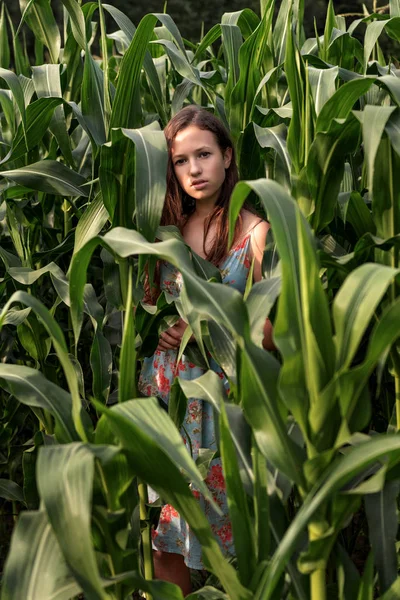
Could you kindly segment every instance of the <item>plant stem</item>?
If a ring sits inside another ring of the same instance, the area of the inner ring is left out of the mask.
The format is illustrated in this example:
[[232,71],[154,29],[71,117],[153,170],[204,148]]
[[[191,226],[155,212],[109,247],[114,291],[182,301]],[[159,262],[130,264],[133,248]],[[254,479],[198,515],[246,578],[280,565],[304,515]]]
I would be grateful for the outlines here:
[[[311,573],[310,578],[310,600],[327,600],[326,591],[326,573],[324,568],[320,569],[317,569]],[[321,526],[317,523],[310,523],[308,527],[309,534],[309,538],[310,542],[319,538],[321,534]]]
[[396,372],[395,377],[395,389],[396,411],[396,427],[397,431],[400,431],[400,377]]
[[[139,480],[138,481],[138,487],[140,507],[140,521],[145,523],[145,527],[141,530],[142,546],[143,550],[144,576],[146,580],[152,580],[154,577],[154,571],[152,547],[151,534],[151,529],[147,517],[147,506],[148,500],[147,485]],[[152,600],[152,596],[148,593],[145,595],[147,600]]]
[[311,600],[326,600],[325,569],[318,569],[313,572],[310,577],[310,584]]

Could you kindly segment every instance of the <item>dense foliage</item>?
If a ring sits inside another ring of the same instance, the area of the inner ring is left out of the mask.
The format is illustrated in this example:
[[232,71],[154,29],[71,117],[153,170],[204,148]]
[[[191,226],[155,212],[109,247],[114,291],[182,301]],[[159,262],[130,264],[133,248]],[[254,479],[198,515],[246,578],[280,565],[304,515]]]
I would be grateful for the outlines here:
[[[185,42],[169,14],[147,14],[136,28],[127,16],[111,5],[62,0],[64,23],[60,32],[49,0],[21,1],[22,21],[35,35],[35,58],[28,57],[19,28],[2,3],[0,18],[1,143],[0,148],[0,302],[1,502],[2,554],[8,553],[1,588],[1,600],[41,600],[78,598],[123,600],[139,589],[155,600],[183,598],[178,587],[151,579],[150,529],[158,510],[146,504],[146,483],[180,512],[200,539],[211,576],[207,586],[190,597],[238,600],[284,598],[305,600],[395,598],[400,594],[397,561],[397,501],[400,473],[400,358],[396,342],[400,334],[399,263],[400,221],[400,82],[397,58],[384,54],[378,42],[383,31],[397,44],[400,38],[400,4],[392,0],[389,14],[373,13],[347,24],[329,5],[323,35],[305,38],[302,3],[284,0],[276,12],[273,0],[261,0],[261,19],[250,9],[225,14],[198,43]],[[219,272],[188,249],[177,230],[158,227],[165,193],[166,151],[162,127],[184,104],[196,102],[214,111],[228,124],[234,139],[241,176],[230,203],[231,229],[246,197],[266,213],[273,229],[263,259],[263,281],[248,287],[244,296],[220,283]],[[224,559],[205,518],[187,484],[190,480],[207,495],[204,479],[212,454],[204,450],[195,464],[178,432],[189,396],[210,401],[218,417],[219,448],[225,472],[237,558],[233,564]],[[175,380],[167,414],[153,398],[138,398],[137,370],[143,357],[153,352],[160,331],[172,323],[181,314],[190,324],[180,350],[205,367],[205,375],[192,382]],[[155,306],[144,303],[144,277],[152,277],[158,257],[180,268],[185,290],[176,302],[163,293]],[[262,325],[268,315],[273,322],[277,356],[261,349]],[[226,398],[218,375],[206,369],[209,352],[223,368],[230,382],[230,396]],[[108,14],[119,28],[111,34],[104,15]],[[186,344],[193,331],[197,344]]]

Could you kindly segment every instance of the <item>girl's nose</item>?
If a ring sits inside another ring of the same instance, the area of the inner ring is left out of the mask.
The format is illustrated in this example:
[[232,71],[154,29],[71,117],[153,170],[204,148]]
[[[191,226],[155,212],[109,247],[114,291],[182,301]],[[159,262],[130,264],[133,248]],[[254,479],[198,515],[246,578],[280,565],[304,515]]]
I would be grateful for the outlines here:
[[197,160],[195,159],[194,159],[190,161],[190,172],[191,176],[193,176],[198,175],[201,171],[201,166]]

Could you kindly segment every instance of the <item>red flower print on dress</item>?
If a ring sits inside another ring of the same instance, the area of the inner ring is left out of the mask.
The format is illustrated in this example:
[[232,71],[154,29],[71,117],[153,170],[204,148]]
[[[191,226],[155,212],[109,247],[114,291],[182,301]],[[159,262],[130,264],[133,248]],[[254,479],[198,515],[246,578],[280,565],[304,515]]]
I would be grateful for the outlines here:
[[161,524],[170,523],[173,518],[179,518],[179,514],[171,505],[167,504],[162,507],[160,515],[159,522]]
[[228,522],[220,528],[216,530],[216,533],[218,537],[219,537],[223,544],[226,544],[232,541],[232,534],[231,523]]
[[170,380],[165,375],[165,367],[161,364],[158,371],[156,375],[156,381],[160,392],[164,394],[168,394],[170,391],[171,383],[170,385]]
[[194,400],[188,404],[188,417],[187,421],[190,422],[200,422],[201,420],[202,408],[198,400]]
[[198,500],[200,499],[200,492],[197,490],[192,490],[192,493],[194,497]]
[[215,490],[225,491],[226,487],[225,480],[223,475],[222,468],[221,464],[217,464],[212,466],[207,477],[205,481],[209,487]]

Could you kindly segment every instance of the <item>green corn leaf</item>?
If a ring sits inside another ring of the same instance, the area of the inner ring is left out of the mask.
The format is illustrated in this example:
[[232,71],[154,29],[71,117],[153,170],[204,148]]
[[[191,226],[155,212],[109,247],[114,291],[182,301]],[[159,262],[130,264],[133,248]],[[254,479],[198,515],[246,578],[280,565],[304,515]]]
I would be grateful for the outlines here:
[[380,584],[380,593],[386,592],[397,578],[397,558],[396,541],[397,519],[397,498],[399,491],[399,481],[388,481],[379,492],[372,494],[366,494],[365,499],[365,508],[368,521],[369,536],[374,556],[374,560],[378,571]]
[[[164,127],[167,122],[167,110],[165,101],[165,97],[162,91],[159,77],[150,52],[146,49],[143,65],[150,84],[154,100],[162,122]],[[103,4],[103,8],[110,14],[131,43],[136,30],[134,25],[126,15],[116,8],[107,4]]]
[[203,547],[203,555],[212,570],[219,578],[232,600],[246,600],[250,597],[249,592],[242,587],[233,568],[223,558],[217,542],[211,532],[208,522],[178,469],[176,464],[180,465],[195,478],[196,486],[202,491],[209,493],[196,468],[186,449],[178,432],[166,412],[159,408],[157,399],[148,398],[134,400],[115,406],[111,411],[101,407],[113,431],[118,437],[123,447],[129,451],[129,460],[137,475],[152,486],[168,503],[173,505],[190,525]]
[[394,435],[376,435],[368,441],[350,450],[345,456],[328,468],[321,483],[317,484],[313,491],[309,493],[301,508],[287,530],[268,567],[261,577],[261,580],[254,595],[254,600],[270,600],[288,561],[293,552],[300,537],[306,526],[310,521],[317,510],[326,499],[339,490],[367,467],[379,460],[390,458],[397,461],[400,456],[400,439]]
[[[332,120],[329,129],[325,132],[318,132],[311,145],[308,157],[307,166],[305,171],[310,199],[314,204],[314,213],[309,216],[313,229],[318,232],[332,221],[336,209],[347,156],[356,149],[358,143],[360,127],[356,119],[352,114],[344,121]],[[328,105],[329,101],[324,107]]]
[[[269,71],[273,66],[272,55],[267,44],[269,31],[271,26],[272,13],[267,12],[264,16],[257,28],[245,41],[239,48],[239,76],[236,84],[233,88],[231,94],[229,110],[227,114],[233,138],[237,139],[241,131],[243,131],[249,123],[253,102],[259,85],[261,81],[264,68]],[[229,88],[225,94],[230,94]],[[249,65],[253,66],[249,70]]]
[[2,321],[13,303],[20,303],[31,308],[40,319],[51,338],[64,372],[72,399],[72,416],[75,428],[81,439],[86,440],[87,435],[82,418],[82,408],[77,378],[74,368],[69,358],[63,334],[61,328],[51,315],[47,308],[37,299],[31,295],[21,291],[18,291],[13,294],[3,308],[0,314],[0,326],[2,325]]
[[0,68],[8,69],[10,65],[10,52],[8,38],[8,34],[6,16],[6,5],[3,3],[1,10],[0,19]]
[[358,593],[357,600],[373,600],[374,580],[374,571],[373,552],[371,551],[368,556],[365,566]]
[[67,196],[88,196],[87,188],[81,187],[86,184],[85,178],[69,168],[57,161],[51,160],[43,160],[19,169],[4,171],[0,173],[2,177],[6,177],[29,188],[52,194]]
[[[358,431],[364,428],[368,422],[369,413],[368,406],[363,400],[362,393],[367,383],[369,377],[381,357],[385,357],[393,344],[400,335],[399,323],[400,313],[400,301],[396,300],[387,307],[383,312],[371,335],[365,360],[359,365],[349,370],[344,370],[339,379],[338,384],[340,392],[340,403],[341,413],[350,427],[343,429],[343,435],[338,438],[338,444],[347,442],[349,435],[349,431]],[[387,270],[389,267],[380,267]]]
[[275,54],[275,60],[276,64],[282,64],[285,60],[285,56],[287,51],[287,47],[286,43],[288,32],[291,27],[291,9],[292,5],[289,0],[284,0],[280,5],[278,14],[273,32],[273,38]]
[[225,91],[225,103],[226,111],[229,112],[230,108],[232,91],[238,81],[240,72],[239,69],[239,50],[243,41],[241,32],[238,26],[236,25],[221,24],[221,34],[224,52],[228,70],[228,76]]
[[12,310],[8,312],[3,321],[3,325],[10,325],[17,326],[24,322],[28,316],[32,309],[28,308],[27,309],[17,310]]
[[252,453],[254,476],[254,501],[255,523],[255,530],[257,538],[257,558],[259,562],[268,560],[270,553],[270,539],[271,535],[270,530],[270,506],[268,494],[268,471],[265,459],[258,449],[257,445],[253,443]]
[[224,403],[220,401],[220,416],[219,420],[220,448],[225,478],[229,512],[235,542],[236,554],[238,562],[238,569],[241,582],[245,587],[249,587],[256,563],[255,548],[255,542],[248,507],[247,500],[240,475],[238,462],[233,441],[230,434],[230,427]]
[[85,54],[85,59],[82,86],[81,100],[82,114],[92,137],[96,144],[100,146],[106,142],[106,120],[104,102],[104,74],[100,67],[93,58],[88,47]]
[[374,47],[384,28],[386,28],[387,32],[395,39],[398,39],[400,34],[400,16],[391,16],[391,18],[387,20],[377,20],[368,23],[364,41],[364,67],[366,72],[368,66],[368,62]]
[[142,128],[134,130],[122,129],[122,133],[135,144],[135,187],[136,209],[136,221],[138,230],[148,241],[153,241],[160,222],[166,190],[167,152],[164,133],[160,129],[157,122]]
[[192,61],[194,64],[199,58],[204,53],[210,48],[209,52],[212,53],[211,45],[215,42],[222,36],[221,24],[217,24],[212,27],[202,39],[197,48]]
[[[380,143],[376,155],[374,172],[372,205],[373,217],[377,227],[377,233],[384,238],[392,238],[399,231],[400,223],[400,208],[399,204],[400,192],[400,183],[396,174],[400,166],[400,156],[391,148],[391,140],[384,137]],[[382,262],[396,266],[397,264],[395,258],[388,253],[381,258]]]
[[5,388],[16,397],[19,401],[25,405],[44,409],[54,416],[56,423],[56,434],[57,438],[60,442],[67,443],[79,439],[71,417],[72,411],[72,402],[70,394],[45,378],[41,372],[31,368],[19,365],[0,364],[0,377],[1,387]]
[[362,113],[355,113],[357,117],[361,119],[364,145],[368,170],[368,181],[369,189],[373,189],[373,180],[374,176],[375,160],[379,145],[387,122],[395,109],[395,107],[382,107],[367,105]]
[[243,410],[247,420],[251,426],[258,446],[263,455],[268,458],[275,467],[284,473],[290,480],[295,481],[299,486],[303,485],[303,478],[300,464],[301,450],[288,436],[282,414],[283,410],[279,406],[278,380],[279,376],[279,365],[273,357],[251,343],[247,343],[241,355],[241,390]]
[[335,66],[327,69],[317,69],[312,67],[308,67],[308,76],[314,102],[315,109],[317,116],[318,116],[326,102],[333,96],[336,90],[335,84],[339,73],[339,68]]
[[[12,536],[10,551],[4,568],[2,587],[2,600],[43,600],[49,598],[53,598],[57,600],[68,600],[81,592],[81,588],[73,578],[64,558],[51,526],[44,511],[32,512],[23,511],[20,515]],[[27,553],[27,540],[29,548]],[[42,576],[45,570],[46,576]]]
[[74,253],[78,251],[83,246],[93,237],[99,234],[101,230],[106,223],[109,217],[108,213],[103,201],[101,192],[99,192],[87,208],[79,220],[75,233],[75,238]]
[[67,11],[70,18],[72,31],[74,37],[76,41],[79,45],[82,50],[86,50],[86,33],[85,18],[79,3],[74,0],[61,0],[64,6]]
[[399,106],[400,104],[400,82],[398,78],[392,75],[384,75],[376,80],[378,84],[383,84],[383,87],[387,88],[392,97],[394,102]]
[[150,484],[168,503],[172,504],[189,524],[202,545],[204,557],[210,570],[216,574],[232,600],[247,600],[251,597],[249,592],[242,587],[232,566],[224,559],[203,512],[176,465],[182,466],[194,479],[196,487],[210,495],[185,447],[179,434],[166,412],[159,407],[156,399],[147,398],[129,401],[118,405],[109,410],[102,407],[113,431],[118,437],[123,447],[129,451],[129,460],[139,478]]
[[391,18],[396,17],[400,17],[400,5],[399,0],[390,0],[389,4],[390,8],[390,16]]
[[19,75],[21,74],[28,77],[30,74],[30,68],[29,61],[26,50],[26,47],[23,48],[20,41],[15,32],[14,23],[13,25],[12,18],[8,12],[7,16],[12,38],[14,59],[15,63],[15,72]]
[[[62,94],[60,74],[60,65],[42,65],[41,67],[32,67],[32,78],[38,98],[49,97],[53,97],[62,98]],[[72,155],[70,137],[67,130],[67,125],[65,117],[64,106],[59,106],[55,108],[53,116],[50,123],[49,128],[57,140],[57,141],[65,159],[70,166],[74,166],[74,160]],[[43,132],[48,128],[43,126]]]
[[389,589],[381,596],[380,600],[395,600],[399,597],[400,591],[400,578],[397,578]]
[[112,110],[110,128],[120,127],[133,128],[142,126],[142,111],[140,103],[139,89],[141,71],[148,46],[153,34],[154,28],[158,17],[152,14],[148,14],[141,20],[130,45],[123,58],[120,69],[120,73]]
[[11,71],[5,70],[7,69],[0,68],[0,78],[4,80],[7,84],[12,93],[18,108],[23,123],[25,124],[26,118],[25,107],[25,103],[23,89],[20,82],[19,78]]
[[331,38],[333,31],[337,26],[337,24],[332,0],[330,0],[327,9],[327,13],[326,17],[324,33],[322,58],[327,59],[328,57],[328,49]]
[[120,372],[118,394],[119,402],[125,402],[137,396],[136,389],[136,355],[135,340],[136,336],[135,325],[134,309],[132,301],[133,273],[132,267],[129,267],[128,275],[127,294],[122,342],[120,358]]
[[[334,397],[325,398],[323,408],[319,399],[322,391],[333,376],[334,362],[334,349],[327,300],[320,281],[318,263],[311,231],[297,205],[282,187],[273,181],[265,180],[259,180],[251,182],[240,182],[236,187],[232,196],[230,207],[230,236],[233,232],[233,225],[250,190],[257,193],[270,221],[281,262],[282,274],[282,287],[277,314],[274,325],[274,340],[285,359],[281,370],[279,387],[285,402],[292,412],[299,424],[305,437],[310,434],[307,416],[309,403],[322,420],[330,420],[334,405]],[[319,435],[320,423],[314,427],[315,435]],[[327,431],[325,442],[321,439],[318,443],[327,443]],[[331,427],[330,434],[334,436],[334,431]],[[296,394],[292,394],[295,386]]]
[[281,277],[272,277],[272,278],[261,280],[253,285],[246,300],[246,304],[250,320],[251,339],[257,346],[261,347],[263,336],[263,329],[265,322],[281,291]]
[[273,148],[279,156],[283,164],[286,175],[288,181],[290,181],[291,162],[286,143],[287,130],[286,125],[282,124],[272,127],[263,128],[254,123],[254,131],[259,145],[263,148]]
[[26,120],[25,129],[21,123],[14,140],[12,148],[8,154],[0,163],[3,164],[10,161],[14,161],[23,156],[33,148],[39,144],[47,129],[51,121],[56,110],[62,102],[62,98],[40,98],[27,106],[26,114]]
[[106,403],[108,398],[110,389],[112,372],[112,363],[113,359],[111,347],[109,341],[103,334],[99,327],[97,325],[90,355],[90,365],[92,370],[93,380],[92,388],[93,392],[93,397],[97,400]]
[[108,596],[103,589],[91,536],[91,510],[94,468],[94,456],[90,450],[80,443],[64,445],[44,447],[39,451],[37,470],[39,492],[53,530],[64,557],[76,580],[89,596],[95,599],[106,600]]
[[287,148],[293,164],[296,173],[299,173],[304,164],[305,158],[305,143],[306,129],[310,124],[305,122],[305,110],[306,95],[305,87],[306,73],[303,59],[296,45],[290,24],[288,26],[286,42],[285,69],[293,111],[288,131],[287,142]]
[[76,339],[78,339],[81,325],[83,301],[83,293],[86,277],[86,271],[95,247],[100,243],[105,247],[123,258],[136,254],[145,254],[157,256],[166,260],[180,269],[185,281],[185,286],[191,302],[196,308],[200,317],[205,319],[210,318],[222,324],[235,334],[241,336],[246,335],[248,324],[247,316],[240,293],[234,289],[214,283],[208,283],[196,276],[193,271],[193,267],[187,247],[177,239],[172,239],[152,244],[146,241],[138,232],[121,228],[114,228],[102,238],[93,238],[75,255],[71,264],[70,277],[71,311],[73,325]]
[[393,279],[398,274],[400,270],[371,263],[360,266],[348,276],[335,298],[333,308],[333,316],[336,334],[336,345],[337,351],[336,370],[344,369],[350,365],[364,333],[379,303]]
[[53,13],[50,4],[50,0],[20,0],[20,4],[22,15],[21,22],[18,31],[24,21],[34,33],[36,39],[46,46],[49,51],[51,63],[57,63],[59,57],[61,42],[59,30]]
[[316,128],[316,132],[328,131],[331,125],[333,119],[346,119],[354,105],[360,97],[368,91],[374,82],[374,79],[356,79],[343,84],[324,105],[317,119]]
[[7,479],[0,479],[0,497],[5,499],[9,501],[13,501],[25,503],[24,499],[23,490],[18,484],[11,480]]

